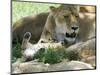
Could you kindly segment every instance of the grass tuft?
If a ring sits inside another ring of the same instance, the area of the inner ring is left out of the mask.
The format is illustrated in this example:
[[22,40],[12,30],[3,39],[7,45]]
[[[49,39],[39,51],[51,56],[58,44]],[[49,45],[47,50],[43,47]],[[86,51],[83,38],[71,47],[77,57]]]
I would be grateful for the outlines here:
[[73,51],[69,52],[70,51],[66,52],[64,48],[55,49],[53,48],[49,48],[47,49],[40,49],[39,52],[38,51],[34,57],[34,59],[39,59],[39,62],[42,62],[52,64],[58,63],[62,61],[63,59],[74,60],[78,60],[79,58],[79,56],[77,52]]

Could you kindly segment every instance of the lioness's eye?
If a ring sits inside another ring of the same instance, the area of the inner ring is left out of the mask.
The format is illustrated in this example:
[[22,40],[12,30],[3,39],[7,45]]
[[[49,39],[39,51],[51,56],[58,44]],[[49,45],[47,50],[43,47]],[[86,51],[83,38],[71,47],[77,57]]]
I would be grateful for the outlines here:
[[68,18],[70,16],[67,15],[65,16],[64,17],[64,18]]
[[78,18],[80,16],[77,15],[74,17]]

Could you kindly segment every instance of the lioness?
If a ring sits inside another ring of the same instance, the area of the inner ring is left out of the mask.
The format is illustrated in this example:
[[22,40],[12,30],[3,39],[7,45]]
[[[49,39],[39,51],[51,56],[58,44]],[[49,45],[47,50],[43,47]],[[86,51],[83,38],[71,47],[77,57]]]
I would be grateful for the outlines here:
[[75,40],[77,36],[79,29],[79,6],[71,5],[61,5],[60,7],[56,8],[52,6],[51,8],[50,6],[50,12],[47,18],[45,26],[43,31],[39,42],[50,42],[55,41],[64,43],[65,42],[69,43],[73,43]]
[[[54,42],[54,41],[57,41],[57,42],[67,43],[68,44],[68,43],[74,43],[75,41],[84,40],[88,39],[89,36],[90,36],[90,31],[93,31],[94,28],[94,24],[95,24],[95,16],[94,16],[91,18],[91,15],[90,15],[91,13],[89,13],[89,15],[86,14],[87,13],[87,11],[86,11],[86,13],[85,12],[80,12],[80,9],[82,8],[82,10],[81,11],[83,11],[83,10],[87,10],[87,9],[85,9],[85,8],[83,9],[82,7],[81,8],[78,5],[62,5],[56,8],[55,7],[50,7],[50,12],[49,13],[41,13],[41,14],[39,14],[34,17],[34,16],[28,16],[28,17],[26,17],[16,22],[13,28],[13,43],[17,38],[18,42],[21,42],[25,32],[30,32],[32,34],[32,38],[30,40],[33,43],[35,41],[35,44],[39,40],[39,42]],[[87,7],[87,6],[83,6],[83,7]],[[96,13],[93,13],[93,15]],[[88,12],[90,12],[90,10]],[[41,34],[43,34],[41,35]],[[90,6],[91,7],[91,6]],[[94,7],[95,8],[95,7]],[[94,30],[95,31],[95,30]],[[77,38],[77,39],[76,38]],[[40,40],[39,39],[40,39]]]

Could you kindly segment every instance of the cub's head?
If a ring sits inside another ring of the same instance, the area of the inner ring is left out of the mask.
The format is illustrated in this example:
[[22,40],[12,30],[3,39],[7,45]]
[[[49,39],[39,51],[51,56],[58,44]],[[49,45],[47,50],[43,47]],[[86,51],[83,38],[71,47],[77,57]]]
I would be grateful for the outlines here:
[[66,42],[67,43],[74,42],[78,33],[79,29],[79,7],[75,5],[62,5],[58,7],[57,8],[52,6],[50,8],[50,14],[52,15],[56,25],[55,30],[58,42],[59,41],[61,41],[65,43]]

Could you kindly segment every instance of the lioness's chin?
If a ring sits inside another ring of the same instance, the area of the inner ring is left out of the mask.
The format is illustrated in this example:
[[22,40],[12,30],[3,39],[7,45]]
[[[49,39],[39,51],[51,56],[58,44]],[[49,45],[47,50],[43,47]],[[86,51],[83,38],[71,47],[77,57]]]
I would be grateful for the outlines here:
[[65,41],[63,42],[68,43],[74,43],[76,38],[65,38]]

